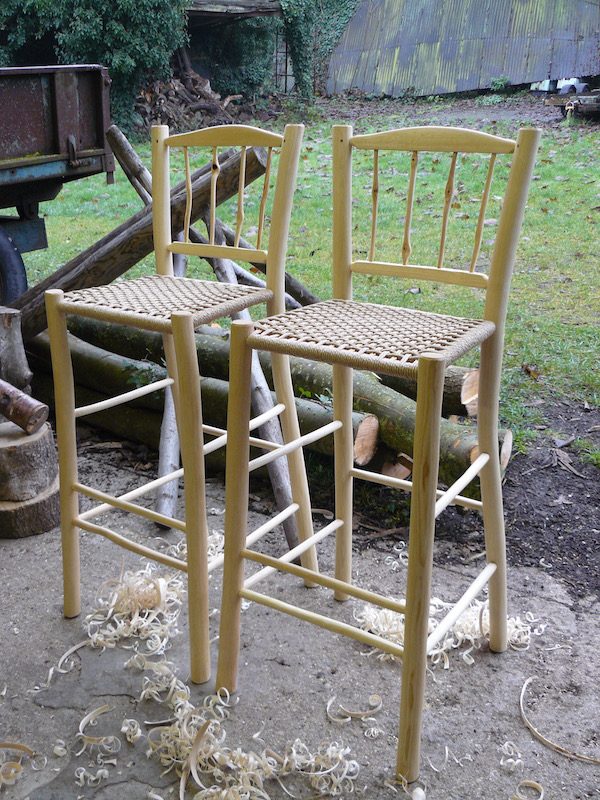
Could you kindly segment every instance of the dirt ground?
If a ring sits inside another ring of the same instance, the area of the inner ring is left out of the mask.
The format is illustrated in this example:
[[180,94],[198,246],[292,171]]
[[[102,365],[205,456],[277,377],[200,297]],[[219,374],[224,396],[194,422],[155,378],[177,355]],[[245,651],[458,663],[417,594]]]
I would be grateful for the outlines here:
[[[538,407],[545,426],[527,453],[515,455],[508,466],[504,489],[509,564],[510,615],[528,622],[534,631],[528,648],[493,655],[484,644],[465,661],[462,647],[450,653],[448,670],[437,664],[427,676],[421,783],[429,800],[537,800],[543,796],[538,789],[518,787],[521,781],[535,781],[542,787],[544,800],[600,798],[600,660],[598,656],[600,579],[600,485],[598,469],[582,459],[572,442],[578,435],[600,445],[600,411],[546,397]],[[57,529],[37,537],[0,541],[0,581],[3,612],[0,616],[0,741],[21,742],[47,759],[23,759],[23,776],[12,786],[0,786],[0,800],[138,800],[179,797],[178,780],[146,753],[147,722],[163,719],[170,711],[152,700],[140,700],[142,674],[124,666],[132,650],[80,648],[71,672],[55,675],[44,689],[48,671],[66,651],[86,638],[80,620],[63,620],[59,534]],[[341,742],[360,768],[352,796],[346,787],[338,796],[375,800],[405,796],[400,786],[389,785],[394,766],[401,665],[379,659],[363,646],[253,605],[243,615],[239,700],[225,724],[227,747],[258,751],[266,747],[280,753],[297,737],[314,752],[321,743]],[[370,589],[395,595],[403,593],[404,569],[398,554],[407,533],[389,492],[380,489],[356,513],[355,580]],[[451,509],[441,517],[436,537],[434,594],[445,600],[456,599],[482,564],[481,524],[477,514]],[[156,457],[144,447],[83,430],[81,446],[81,479],[112,493],[124,492],[153,475]],[[104,580],[141,567],[140,559],[95,536],[82,534],[82,609],[89,614]],[[79,725],[85,715],[105,704],[110,708],[87,733],[121,736],[122,746],[99,785],[76,785],[76,770],[82,766],[95,774],[100,767],[80,750]],[[371,694],[380,694],[383,705],[370,726],[380,732],[370,737],[359,719],[341,725],[327,718],[326,707],[332,696],[348,708],[365,710]],[[360,603],[335,604],[324,590],[307,590],[295,583],[284,595],[319,610],[330,607],[349,623]],[[116,512],[114,526],[142,542],[167,546],[179,537],[174,532],[162,533],[150,523],[130,520]],[[264,791],[274,800],[317,797],[305,776],[266,782]],[[499,118],[506,109],[459,100],[443,121],[457,123]],[[185,612],[167,655],[178,675],[186,681],[188,665]],[[215,476],[207,486],[210,530],[223,530],[223,481]],[[521,718],[518,699],[529,676],[534,679],[524,694],[528,718],[546,737],[561,744],[572,756],[560,754],[534,737]],[[559,125],[558,112],[527,100],[527,119],[537,124]],[[251,512],[256,525],[272,505],[264,485],[253,485]],[[124,717],[140,720],[145,738],[131,745],[119,733]],[[318,526],[328,519],[329,486],[320,486],[314,501]],[[218,635],[219,573],[211,580],[212,636]],[[373,110],[358,100],[339,109],[355,119]],[[191,689],[194,705],[214,691],[214,682]],[[334,560],[329,539],[319,554],[324,571]],[[501,750],[510,741],[519,753],[514,769]],[[417,111],[431,122],[441,121],[434,103]],[[265,545],[273,552],[282,552],[282,535],[274,533]],[[275,596],[283,596],[284,581],[276,576],[269,588]],[[226,800],[237,800],[238,795],[215,795]],[[190,785],[185,798],[195,797]]]

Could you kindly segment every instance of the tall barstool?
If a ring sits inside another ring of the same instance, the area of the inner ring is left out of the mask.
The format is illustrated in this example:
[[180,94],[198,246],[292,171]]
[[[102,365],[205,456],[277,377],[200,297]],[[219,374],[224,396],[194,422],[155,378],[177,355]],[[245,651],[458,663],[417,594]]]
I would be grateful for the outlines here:
[[[458,128],[420,127],[354,136],[350,126],[333,127],[333,299],[251,324],[234,323],[231,346],[231,381],[226,489],[225,559],[217,685],[236,690],[240,640],[240,608],[243,600],[253,601],[378,648],[404,659],[396,772],[410,782],[418,777],[427,655],[486,584],[489,588],[490,648],[498,653],[507,647],[506,560],[500,465],[498,447],[498,404],[504,332],[509,286],[539,135],[536,129],[522,129],[515,140]],[[247,432],[249,407],[248,379],[251,355],[257,349],[333,364],[333,422],[321,431],[324,436],[335,429],[335,519],[294,551],[276,559],[246,544],[249,472],[269,458],[284,455],[306,444],[306,436],[250,461]],[[353,466],[352,407],[352,368],[412,377],[417,383],[412,481],[386,476]],[[351,584],[353,482],[356,478],[411,492],[411,501],[406,600],[394,600]],[[435,519],[450,503],[480,510],[483,517],[487,564],[432,633],[428,634]],[[445,367],[476,347],[480,352],[480,375],[478,429],[479,454],[464,474],[444,491],[438,487],[439,436]],[[403,647],[322,613],[316,613],[254,588],[278,570],[331,589],[338,600],[355,597],[405,615]],[[352,300],[352,278],[354,273],[456,284],[469,292],[480,289],[484,294],[481,318],[471,319]],[[442,205],[440,243],[434,265],[408,263],[413,249],[411,231],[419,160],[424,152],[436,152],[435,169],[443,158],[450,162]],[[489,162],[482,184],[473,248],[463,268],[444,266],[448,227],[455,195],[459,154],[476,154]],[[400,167],[381,169],[388,151],[406,151],[408,183],[400,260],[392,261],[375,259],[382,175],[403,174]],[[354,152],[371,153],[373,165],[370,210],[370,241],[366,257],[355,257],[352,236],[355,222],[360,220],[360,206],[352,189],[352,160]],[[487,206],[496,161],[506,157],[510,164],[489,270],[477,271]],[[316,574],[292,562],[295,555],[335,531],[336,535],[335,576]],[[477,475],[481,482],[481,501],[472,500],[461,493]],[[245,561],[257,562],[261,568],[246,577]]]
[[[54,290],[45,293],[54,379],[60,478],[61,520],[65,617],[74,617],[80,613],[80,561],[79,530],[101,535],[127,550],[187,573],[191,679],[200,684],[210,677],[208,573],[220,560],[208,562],[204,455],[226,445],[227,431],[203,427],[199,372],[194,333],[196,327],[266,301],[268,313],[284,312],[285,261],[290,217],[303,131],[303,125],[286,125],[284,136],[249,126],[229,125],[169,136],[167,125],[152,128],[153,208],[153,229],[157,274],[133,280],[122,280],[109,285],[65,292]],[[116,497],[80,482],[77,468],[76,419],[127,402],[168,386],[172,387],[182,454],[182,468]],[[162,333],[168,373],[168,378],[98,403],[76,407],[67,322],[68,315],[78,315]],[[266,264],[266,289],[173,276],[173,253],[231,259]],[[185,532],[188,559],[175,558],[148,547],[93,521],[94,516],[118,508]],[[209,148],[212,155],[211,169],[201,171],[199,180],[207,181],[210,198],[208,244],[191,243],[189,236],[195,180],[191,173],[189,151],[193,148]],[[185,519],[175,519],[140,506],[135,500],[165,483],[184,477]],[[246,179],[265,174],[259,204],[256,248],[241,247]],[[218,193],[234,197],[237,190],[236,237],[232,247],[215,243],[215,224]],[[186,203],[183,219],[171,214],[170,149],[184,150]],[[219,149],[228,147],[221,160],[238,160],[239,182],[221,187]],[[274,363],[280,393],[293,408],[291,381],[285,374],[286,361],[283,356]],[[301,458],[291,476],[296,498],[301,501],[306,483]],[[269,187],[275,176],[273,150],[279,151],[267,246],[266,217]],[[287,436],[297,436],[296,419],[284,410],[283,423]],[[252,430],[283,411],[281,405],[251,422]],[[90,509],[80,513],[79,494],[98,503]],[[306,528],[299,531],[301,538],[312,534],[310,512]],[[173,241],[172,232],[184,229],[184,242]],[[204,432],[217,437],[204,446]]]

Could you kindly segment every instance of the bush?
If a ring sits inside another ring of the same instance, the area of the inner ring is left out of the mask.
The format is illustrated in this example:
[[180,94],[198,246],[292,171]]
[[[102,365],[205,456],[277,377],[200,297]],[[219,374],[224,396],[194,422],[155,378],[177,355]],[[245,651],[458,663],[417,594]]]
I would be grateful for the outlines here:
[[99,63],[108,67],[113,82],[111,92],[113,114],[120,124],[126,127],[133,110],[133,101],[140,88],[151,78],[168,78],[172,53],[186,41],[186,16],[187,0],[113,0],[103,3],[96,0],[3,0],[0,9],[0,63],[18,65],[49,63]]

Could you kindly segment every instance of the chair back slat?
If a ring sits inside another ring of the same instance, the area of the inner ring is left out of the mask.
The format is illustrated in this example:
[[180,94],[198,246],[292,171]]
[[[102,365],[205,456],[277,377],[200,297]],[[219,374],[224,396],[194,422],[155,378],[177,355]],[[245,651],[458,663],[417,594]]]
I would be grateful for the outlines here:
[[186,203],[184,221],[184,225],[183,238],[185,242],[189,242],[189,231],[191,222],[192,202],[192,185],[190,165],[189,154],[188,147],[183,147],[184,156],[185,174],[186,196]]
[[[333,224],[334,298],[352,299],[352,274],[431,281],[484,290],[483,314],[498,325],[503,325],[507,296],[504,288],[510,282],[516,246],[540,133],[535,129],[522,129],[514,140],[460,128],[422,127],[353,136],[351,125],[333,128]],[[495,166],[502,155],[507,158],[509,169],[503,196],[497,198],[501,206],[496,234],[485,260],[485,271],[477,271],[483,240],[483,233]],[[397,234],[388,227],[383,236],[383,226],[395,217],[392,204],[398,189],[387,186],[387,175],[403,175],[397,161],[410,157],[400,259],[389,258]],[[360,192],[352,179],[354,149],[373,152],[373,175],[369,191],[361,175],[365,206],[370,203],[371,219],[360,212]],[[435,153],[448,153],[450,157],[449,171],[443,184],[439,179],[437,166],[440,162]],[[438,248],[430,230],[436,219],[441,217],[441,234]],[[471,220],[468,203],[478,203],[478,216]],[[365,256],[359,256],[365,237],[367,241]],[[473,166],[462,175],[463,162]],[[488,170],[478,178],[481,165]],[[461,166],[461,181],[457,178],[459,162]],[[385,151],[400,151],[398,155]]]
[[453,152],[449,172],[444,194],[444,205],[442,219],[442,225],[440,243],[437,266],[441,268],[443,267],[447,230],[449,214],[454,196],[454,180],[458,152]]
[[379,152],[376,148],[373,152],[373,170],[372,189],[371,193],[372,197],[372,212],[371,235],[369,253],[369,262],[374,260],[377,225],[378,208],[379,198]]
[[211,182],[210,197],[209,220],[209,245],[215,245],[215,233],[217,198],[217,184],[219,175],[221,170],[218,155],[218,150],[217,146],[213,146],[212,151],[212,163]]
[[236,226],[234,242],[234,246],[238,248],[244,220],[244,195],[245,183],[246,155],[247,149],[245,146],[241,148],[238,191],[238,199],[236,215]]
[[485,217],[494,170],[496,158],[496,153],[491,153],[490,157],[485,184],[481,200],[472,256],[469,271],[474,272],[476,268],[481,246],[482,237]]
[[257,237],[257,248],[261,249],[264,229],[264,225],[266,206],[268,194],[272,159],[272,148],[268,148],[267,160],[264,178],[263,187],[259,209],[259,215]]
[[411,157],[409,183],[406,204],[406,209],[404,225],[404,231],[402,249],[402,264],[407,265],[412,251],[411,238],[411,231],[412,217],[418,161],[418,151],[413,151]]
[[251,126],[239,125],[221,125],[190,132],[168,136],[165,143],[170,147],[211,147],[215,146],[222,147],[281,147],[283,140],[283,136]]

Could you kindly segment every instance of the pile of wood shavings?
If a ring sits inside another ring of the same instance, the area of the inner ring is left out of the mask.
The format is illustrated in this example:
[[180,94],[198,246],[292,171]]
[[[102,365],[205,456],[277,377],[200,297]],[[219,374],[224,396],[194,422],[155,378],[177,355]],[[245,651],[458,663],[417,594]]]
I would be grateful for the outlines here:
[[[472,652],[480,649],[489,637],[489,626],[487,601],[475,600],[466,610],[429,655],[432,666],[442,664],[444,669],[448,669],[450,664],[449,653],[454,650],[464,650],[461,654],[464,661],[470,664],[474,663]],[[404,615],[385,609],[381,609],[365,604],[363,608],[354,612],[355,619],[362,628],[398,644],[404,645]],[[546,626],[528,612],[523,620],[520,616],[507,618],[509,646],[520,650],[529,648],[532,636],[542,634]],[[450,609],[453,605],[433,597],[430,602],[430,613],[428,633],[432,633],[437,624],[437,616]],[[395,659],[391,654],[378,653],[378,657],[384,659]]]

